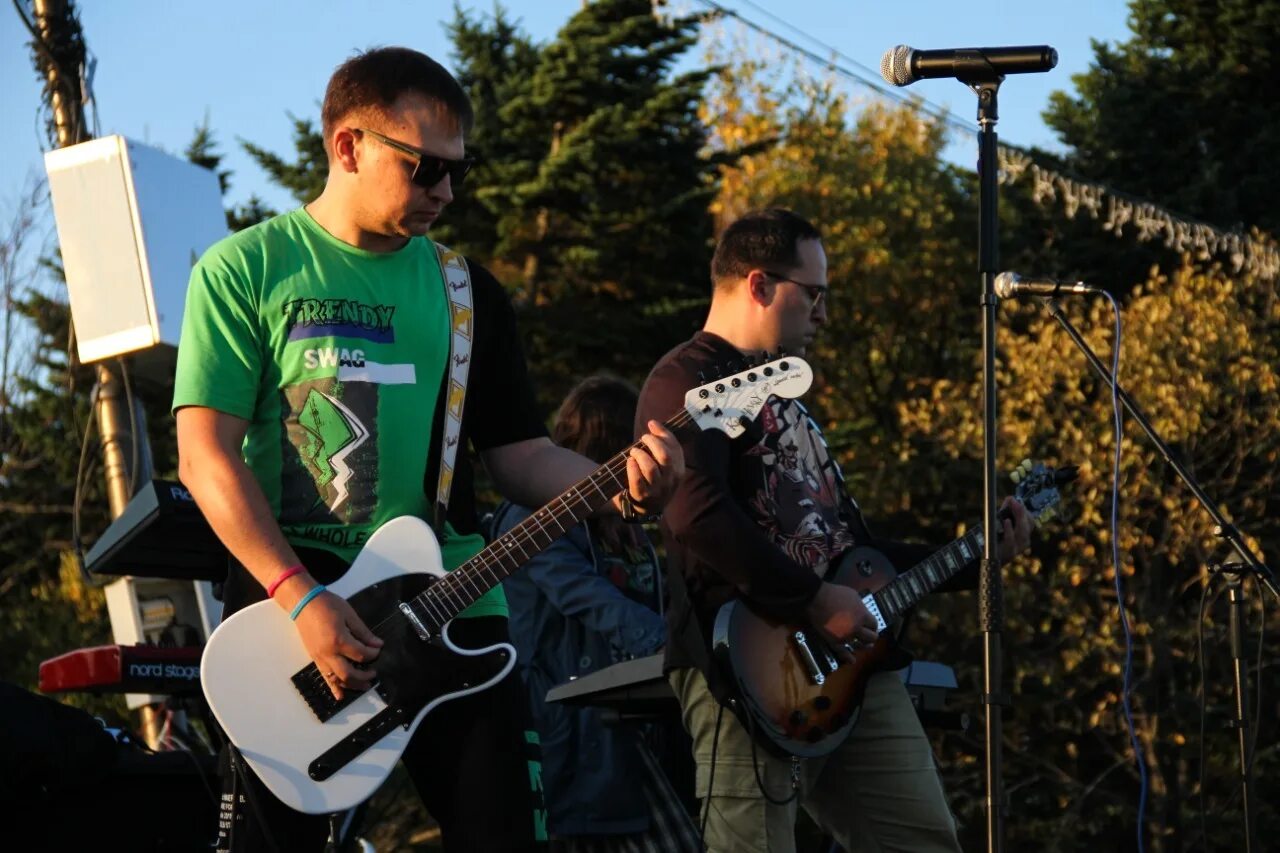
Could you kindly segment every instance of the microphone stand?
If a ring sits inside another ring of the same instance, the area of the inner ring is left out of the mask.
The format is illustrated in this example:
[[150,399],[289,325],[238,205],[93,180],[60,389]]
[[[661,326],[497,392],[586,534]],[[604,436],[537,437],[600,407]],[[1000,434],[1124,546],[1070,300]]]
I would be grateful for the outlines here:
[[996,439],[997,400],[996,395],[995,352],[997,298],[994,288],[999,253],[998,232],[998,162],[996,124],[998,117],[997,93],[1003,77],[987,64],[984,70],[973,66],[960,79],[978,95],[979,149],[979,268],[982,290],[984,445],[983,556],[980,566],[979,594],[980,622],[983,638],[984,681],[981,699],[985,712],[985,807],[987,822],[987,848],[990,853],[999,853],[1003,849],[1004,825],[1007,807],[1002,778],[1002,710],[1012,704],[1009,693],[1001,691],[1003,596],[998,550]]
[[[1222,515],[1215,504],[1202,490],[1194,478],[1175,457],[1136,403],[1121,386],[1117,386],[1117,395],[1130,415],[1145,432],[1165,460],[1187,487],[1214,522],[1214,533],[1233,547],[1242,562],[1209,569],[1227,577],[1230,603],[1230,640],[1233,658],[1236,706],[1236,717],[1230,725],[1238,731],[1240,758],[1240,777],[1247,852],[1257,849],[1254,842],[1252,769],[1250,765],[1247,724],[1247,678],[1243,663],[1241,621],[1243,601],[1241,576],[1248,572],[1280,602],[1280,594],[1274,574],[1250,549],[1239,530]],[[1112,375],[1067,318],[1056,300],[1048,296],[1040,300],[1084,355],[1098,375],[1110,386],[1113,381]]]

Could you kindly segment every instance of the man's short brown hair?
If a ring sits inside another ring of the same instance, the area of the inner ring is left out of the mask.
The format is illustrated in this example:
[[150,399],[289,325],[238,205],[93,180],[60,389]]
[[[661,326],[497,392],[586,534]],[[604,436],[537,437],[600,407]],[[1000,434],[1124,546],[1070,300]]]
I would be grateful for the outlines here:
[[821,234],[814,225],[794,212],[781,208],[770,208],[748,212],[728,226],[718,240],[711,266],[712,282],[718,288],[724,288],[747,276],[752,269],[768,269],[787,271],[798,264],[798,243],[802,240],[821,240]]
[[335,128],[350,114],[369,110],[385,112],[405,93],[418,93],[439,105],[442,114],[454,123],[464,135],[470,131],[474,118],[471,102],[459,83],[442,65],[423,53],[404,47],[380,47],[360,54],[346,61],[335,70],[327,86],[322,109],[322,127],[326,147]]

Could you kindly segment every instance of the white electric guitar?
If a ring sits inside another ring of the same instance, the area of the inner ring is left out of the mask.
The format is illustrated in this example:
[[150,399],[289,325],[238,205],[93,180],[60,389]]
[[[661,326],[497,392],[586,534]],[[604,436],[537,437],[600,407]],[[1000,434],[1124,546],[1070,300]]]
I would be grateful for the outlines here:
[[[209,705],[229,738],[270,791],[292,809],[310,814],[332,813],[352,807],[372,795],[384,781],[424,717],[440,703],[489,688],[508,674],[515,664],[515,648],[505,643],[478,649],[460,648],[449,639],[450,620],[579,522],[601,509],[625,487],[627,451],[623,451],[452,572],[442,571],[439,545],[425,521],[409,516],[395,518],[375,531],[348,571],[328,589],[348,600],[369,628],[385,642],[376,661],[377,681],[365,692],[346,691],[343,701],[334,699],[286,613],[275,602],[263,601],[237,612],[221,624],[209,639],[201,663],[202,686]],[[672,431],[716,428],[736,437],[772,396],[795,398],[807,391],[813,378],[809,367],[801,358],[783,357],[694,388],[686,396],[684,409],[665,422]]]

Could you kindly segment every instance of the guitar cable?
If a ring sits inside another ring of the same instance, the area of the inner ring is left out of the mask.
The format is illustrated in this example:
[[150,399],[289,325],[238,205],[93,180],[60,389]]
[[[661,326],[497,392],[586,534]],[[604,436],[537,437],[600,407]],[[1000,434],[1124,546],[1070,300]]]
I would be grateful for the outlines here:
[[1111,547],[1117,607],[1125,643],[1125,650],[1121,699],[1128,737],[1135,756],[1140,782],[1136,835],[1137,853],[1145,853],[1144,833],[1149,784],[1145,755],[1137,735],[1130,696],[1133,685],[1133,657],[1134,641],[1126,610],[1118,541],[1118,507],[1120,496],[1120,479],[1123,433],[1123,421],[1120,403],[1119,368],[1122,337],[1122,323],[1120,309],[1111,293],[1100,291],[1110,304],[1114,318],[1113,346],[1111,372],[1111,387],[1114,448],[1111,505]]
[[793,757],[792,793],[788,797],[781,799],[775,799],[769,793],[760,774],[760,770],[758,757],[754,715],[749,713],[745,715],[748,721],[749,736],[751,743],[753,769],[757,786],[765,800],[771,804],[779,806],[787,805],[796,800],[799,793],[798,758]]
[[252,781],[247,775],[250,771],[238,749],[228,739],[219,736],[228,752],[228,759],[233,776],[232,783],[232,813],[228,830],[228,848],[234,849],[234,836],[236,829],[235,812],[239,804],[240,794],[242,789],[252,817],[258,824],[263,838],[273,853],[280,853],[280,848],[262,810],[257,796],[253,789]]

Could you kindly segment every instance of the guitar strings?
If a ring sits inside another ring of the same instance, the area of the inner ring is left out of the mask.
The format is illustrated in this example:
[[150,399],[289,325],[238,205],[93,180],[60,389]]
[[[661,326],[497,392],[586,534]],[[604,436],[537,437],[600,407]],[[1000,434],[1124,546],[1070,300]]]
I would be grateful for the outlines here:
[[[429,589],[415,597],[411,602],[423,605],[440,626],[450,620],[448,604],[454,608],[453,615],[465,608],[568,530],[559,520],[560,512],[575,513],[574,506],[581,505],[585,510],[584,515],[601,507],[625,487],[624,473],[630,450],[643,448],[642,442],[636,442],[617,454],[589,476],[575,484],[461,566],[436,581]],[[679,430],[693,423],[695,418],[683,410],[665,423],[670,430]],[[614,491],[607,494],[601,487],[601,483],[611,479]],[[559,534],[549,534],[543,517],[560,530]],[[483,588],[477,576],[486,574],[492,583]],[[592,488],[600,498],[583,494]],[[539,534],[546,542],[538,542]]]

